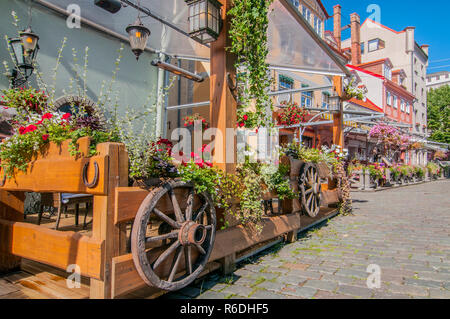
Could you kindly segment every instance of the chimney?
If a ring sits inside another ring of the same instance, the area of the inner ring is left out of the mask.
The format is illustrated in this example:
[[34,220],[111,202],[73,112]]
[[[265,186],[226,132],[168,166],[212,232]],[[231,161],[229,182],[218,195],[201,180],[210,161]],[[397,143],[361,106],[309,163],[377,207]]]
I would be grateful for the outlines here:
[[340,51],[341,47],[341,7],[340,5],[336,5],[333,7],[334,11],[333,17],[334,25],[333,33],[335,40],[336,38],[338,48]]
[[414,52],[415,42],[415,27],[407,27],[406,29],[405,27],[406,35],[406,52],[409,53]]
[[424,52],[425,52],[428,57],[429,53],[429,45],[422,45],[421,47]]
[[351,22],[351,47],[352,61],[351,61],[353,65],[357,65],[361,64],[361,51],[360,30],[360,18],[358,14],[357,13],[353,13],[350,18]]

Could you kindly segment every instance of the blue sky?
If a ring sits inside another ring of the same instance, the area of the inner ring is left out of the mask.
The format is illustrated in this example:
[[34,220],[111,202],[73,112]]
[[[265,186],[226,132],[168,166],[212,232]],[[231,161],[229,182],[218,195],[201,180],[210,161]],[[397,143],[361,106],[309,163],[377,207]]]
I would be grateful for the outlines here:
[[[408,26],[416,26],[416,40],[420,45],[425,44],[430,45],[429,52],[429,64],[428,73],[432,73],[440,71],[450,71],[450,18],[448,14],[450,11],[450,1],[446,0],[430,0],[425,2],[416,0],[327,0],[322,0],[329,14],[333,15],[333,6],[339,3],[342,7],[342,25],[350,24],[350,14],[356,12],[361,16],[361,23],[373,12],[367,12],[368,5],[375,4],[380,7],[381,17],[381,23],[386,26],[399,32]],[[326,30],[333,30],[333,20],[331,17],[326,23]],[[351,33],[347,30],[343,32],[343,38],[349,38]]]

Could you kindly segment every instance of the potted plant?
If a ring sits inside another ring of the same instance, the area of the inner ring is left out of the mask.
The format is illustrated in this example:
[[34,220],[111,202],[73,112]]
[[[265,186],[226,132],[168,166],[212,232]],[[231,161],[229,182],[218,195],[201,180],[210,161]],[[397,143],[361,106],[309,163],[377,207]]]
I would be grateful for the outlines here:
[[300,123],[304,123],[306,121],[306,117],[309,113],[304,109],[300,107],[296,102],[292,102],[282,101],[280,108],[276,113],[276,118],[278,126],[283,126],[287,127],[296,125]]

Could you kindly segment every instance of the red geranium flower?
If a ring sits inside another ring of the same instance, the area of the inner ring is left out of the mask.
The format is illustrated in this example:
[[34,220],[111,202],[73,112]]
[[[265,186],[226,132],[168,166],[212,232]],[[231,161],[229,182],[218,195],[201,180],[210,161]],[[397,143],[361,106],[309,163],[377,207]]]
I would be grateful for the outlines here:
[[26,128],[22,126],[22,127],[19,128],[19,132],[22,136],[25,132]]
[[49,137],[49,135],[48,134],[44,134],[42,137],[43,141],[47,141]]
[[37,128],[35,125],[29,125],[29,126],[25,128],[24,133],[24,134],[27,133],[32,132],[38,129]]
[[248,116],[246,115],[243,116],[244,121],[247,121],[248,120]]
[[65,113],[62,117],[62,119],[66,120],[70,118],[71,116],[71,114],[69,113]]
[[49,113],[47,113],[43,115],[42,117],[43,121],[45,119],[51,119],[53,116],[53,114]]

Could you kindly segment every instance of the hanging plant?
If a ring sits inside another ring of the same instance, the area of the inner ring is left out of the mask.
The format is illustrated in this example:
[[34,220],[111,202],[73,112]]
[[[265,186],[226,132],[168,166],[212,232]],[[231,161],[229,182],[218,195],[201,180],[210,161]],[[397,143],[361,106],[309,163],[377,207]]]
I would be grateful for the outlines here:
[[272,82],[270,76],[269,68],[266,59],[268,54],[267,39],[267,32],[269,20],[268,15],[269,7],[273,0],[233,0],[233,6],[228,13],[232,18],[229,33],[231,44],[229,51],[237,55],[237,60],[236,67],[237,71],[238,93],[237,126],[240,127],[252,128],[264,126],[273,126],[272,112],[273,106],[271,101],[268,95],[268,91]]
[[351,77],[350,79],[346,78],[344,81],[343,95],[341,99],[345,101],[347,101],[353,98],[355,98],[359,100],[364,100],[367,93],[368,92],[366,87],[364,86],[358,86],[358,81],[357,83],[356,77]]
[[290,126],[306,122],[306,117],[309,113],[304,109],[300,107],[297,103],[291,103],[284,101],[280,104],[284,107],[278,114],[277,117],[278,125],[286,126]]

